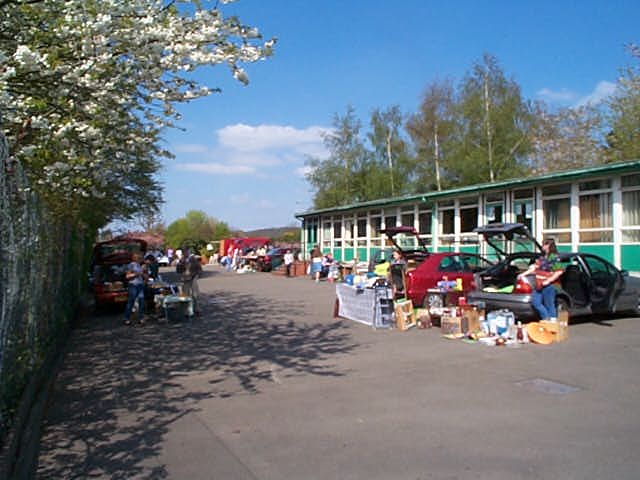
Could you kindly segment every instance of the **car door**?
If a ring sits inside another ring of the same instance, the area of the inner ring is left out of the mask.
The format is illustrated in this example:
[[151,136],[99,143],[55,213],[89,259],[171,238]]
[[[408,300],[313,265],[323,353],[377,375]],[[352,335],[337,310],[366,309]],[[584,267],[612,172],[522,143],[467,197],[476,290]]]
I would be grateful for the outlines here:
[[589,279],[588,269],[584,263],[576,256],[563,258],[560,263],[563,269],[563,273],[559,280],[562,290],[568,294],[573,308],[577,309],[589,307],[591,303],[591,283]]
[[617,294],[622,287],[623,283],[622,277],[616,268],[603,259],[592,255],[582,255],[582,259],[589,271],[589,282],[590,296],[592,304],[592,311],[597,312],[609,312]]

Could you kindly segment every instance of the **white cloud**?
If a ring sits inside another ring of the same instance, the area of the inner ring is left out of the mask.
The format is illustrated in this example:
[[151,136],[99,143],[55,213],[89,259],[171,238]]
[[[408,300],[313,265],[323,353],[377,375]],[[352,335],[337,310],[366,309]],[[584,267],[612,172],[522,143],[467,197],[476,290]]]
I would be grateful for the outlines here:
[[616,84],[608,81],[600,81],[597,85],[593,92],[579,99],[575,106],[577,107],[589,105],[594,105],[609,97],[615,93],[616,88]]
[[251,174],[256,172],[254,167],[246,165],[239,165],[215,163],[186,163],[178,165],[178,169],[189,171],[214,175],[228,175]]
[[230,196],[230,200],[231,204],[236,205],[245,205],[249,204],[250,200],[250,196],[248,193],[244,192],[244,193],[235,194]]
[[[319,157],[328,156],[323,141],[323,134],[329,130],[323,127],[316,126],[300,129],[291,126],[271,125],[252,126],[243,124],[236,124],[224,127],[216,131],[217,144],[210,147],[200,144],[183,144],[173,147],[176,154],[198,154],[200,163],[177,163],[176,168],[183,170],[215,175],[255,175],[262,176],[274,174],[278,176],[289,170],[300,176],[304,176],[304,165],[308,156]],[[207,159],[213,160],[212,163],[205,163]]]
[[307,165],[303,166],[295,169],[295,174],[300,177],[304,178],[313,171],[313,168]]
[[298,129],[290,126],[268,125],[251,126],[243,124],[237,124],[225,127],[217,131],[219,143],[228,148],[241,151],[257,151],[291,149],[304,153],[308,151],[315,152],[322,143],[322,134],[328,130],[322,127],[313,126],[303,129]]
[[543,88],[537,92],[537,95],[546,101],[554,103],[565,103],[574,101],[579,96],[574,92],[565,88],[557,91],[547,88]]
[[582,96],[571,90],[564,88],[557,90],[553,90],[549,88],[543,88],[537,92],[537,96],[546,101],[552,104],[560,104],[569,105],[573,107],[580,107],[588,105],[594,105],[615,93],[616,85],[608,81],[600,81],[592,92],[586,95]]
[[271,201],[266,199],[261,199],[263,200],[258,201],[256,207],[262,209],[272,209],[276,208],[276,204],[275,203]]
[[206,145],[198,144],[179,144],[174,146],[174,150],[179,153],[205,153],[209,151]]

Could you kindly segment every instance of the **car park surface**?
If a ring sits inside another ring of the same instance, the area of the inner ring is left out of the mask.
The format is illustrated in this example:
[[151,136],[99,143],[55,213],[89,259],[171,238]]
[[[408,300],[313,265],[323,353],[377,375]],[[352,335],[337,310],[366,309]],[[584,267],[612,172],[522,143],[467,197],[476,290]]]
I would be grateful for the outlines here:
[[637,377],[637,360],[640,349],[640,325],[635,318],[597,316],[571,327],[568,341],[548,346],[526,345],[519,348],[486,347],[442,339],[439,329],[375,330],[355,322],[333,318],[334,285],[272,275],[238,275],[207,264],[200,284],[203,297],[203,316],[183,324],[153,324],[133,329],[121,326],[118,316],[90,316],[73,332],[44,423],[38,478],[129,478],[250,479],[501,479],[602,478],[635,479],[640,468],[637,446],[640,418],[635,413],[640,395]]

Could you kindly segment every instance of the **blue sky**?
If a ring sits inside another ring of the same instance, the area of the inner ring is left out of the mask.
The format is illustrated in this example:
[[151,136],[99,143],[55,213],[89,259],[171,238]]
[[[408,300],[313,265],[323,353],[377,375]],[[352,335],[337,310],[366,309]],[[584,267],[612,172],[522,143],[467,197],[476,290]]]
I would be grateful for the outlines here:
[[167,225],[194,208],[242,230],[298,224],[293,214],[312,207],[312,190],[303,177],[307,155],[325,156],[321,133],[330,127],[335,114],[343,115],[350,104],[366,126],[372,109],[399,105],[404,113],[416,112],[425,87],[435,79],[450,77],[457,84],[484,52],[496,56],[505,74],[517,81],[527,99],[544,100],[555,106],[577,105],[610,93],[621,68],[633,61],[624,48],[627,43],[639,43],[640,1],[520,1],[342,0],[243,0],[222,7],[225,14],[238,14],[244,23],[258,27],[265,38],[278,37],[273,58],[245,66],[251,82],[247,88],[233,80],[224,65],[198,73],[211,86],[222,87],[222,92],[180,107],[183,131],[167,131],[166,146],[177,158],[166,162],[161,177],[165,190],[164,221]]

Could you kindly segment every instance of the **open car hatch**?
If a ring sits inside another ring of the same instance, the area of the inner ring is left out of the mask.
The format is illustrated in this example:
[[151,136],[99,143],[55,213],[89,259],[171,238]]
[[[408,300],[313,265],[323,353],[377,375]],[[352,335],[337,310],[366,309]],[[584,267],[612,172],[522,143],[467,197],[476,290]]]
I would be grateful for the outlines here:
[[418,232],[414,227],[404,226],[398,226],[394,227],[390,227],[380,231],[390,239],[394,246],[404,254],[420,254],[425,255],[429,253],[428,246],[420,236]]
[[543,253],[542,247],[532,235],[524,224],[518,223],[495,223],[475,228],[474,231],[483,237],[483,239],[503,258],[508,254],[518,252],[524,252]]

